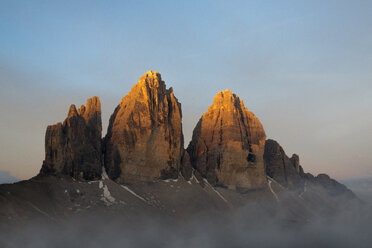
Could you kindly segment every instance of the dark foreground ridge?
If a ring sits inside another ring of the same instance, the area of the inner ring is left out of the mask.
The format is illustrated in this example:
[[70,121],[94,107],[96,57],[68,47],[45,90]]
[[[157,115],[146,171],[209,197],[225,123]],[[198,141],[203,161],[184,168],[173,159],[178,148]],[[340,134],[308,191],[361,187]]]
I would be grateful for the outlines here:
[[[38,247],[42,245],[55,246],[60,238],[58,234],[74,226],[75,233],[82,235],[78,239],[95,236],[84,243],[101,247],[98,238],[106,239],[111,236],[112,240],[130,240],[137,247],[149,247],[129,234],[135,230],[142,230],[144,226],[151,226],[151,231],[160,228],[173,233],[175,239],[189,239],[181,231],[193,233],[203,227],[203,231],[219,240],[219,232],[223,231],[239,240],[215,242],[211,240],[203,246],[202,236],[188,244],[197,247],[225,247],[235,244],[237,248],[248,245],[265,246],[254,239],[244,239],[248,234],[266,230],[270,235],[270,226],[280,229],[284,227],[295,230],[315,220],[336,217],[340,214],[358,220],[363,204],[348,188],[322,173],[316,176],[304,172],[298,155],[287,156],[281,146],[274,140],[267,140],[263,126],[255,115],[247,109],[239,97],[228,90],[219,92],[215,97],[213,103],[202,116],[194,130],[192,140],[185,151],[184,147],[181,105],[175,96],[172,88],[167,89],[165,83],[158,72],[149,71],[141,77],[117,107],[111,117],[106,137],[102,138],[101,109],[98,97],[94,97],[78,109],[72,104],[65,122],[47,127],[45,142],[45,159],[39,174],[30,180],[0,186],[0,238],[5,247],[18,244],[22,237],[26,240],[46,232],[50,235],[45,244],[36,242],[30,246]],[[187,247],[187,245],[168,243],[158,239],[153,246]],[[292,241],[288,238],[287,246],[306,245],[306,239]],[[75,248],[74,242],[68,243],[71,234],[61,242]],[[36,233],[29,230],[38,225],[42,230]],[[217,231],[212,225],[224,225]],[[80,232],[88,227],[89,231]],[[241,230],[235,230],[241,224]]]

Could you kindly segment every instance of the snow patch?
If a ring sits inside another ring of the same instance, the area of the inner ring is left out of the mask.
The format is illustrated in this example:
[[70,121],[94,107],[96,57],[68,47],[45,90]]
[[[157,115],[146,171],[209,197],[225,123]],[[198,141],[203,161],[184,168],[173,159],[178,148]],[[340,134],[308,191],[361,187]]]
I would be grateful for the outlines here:
[[190,181],[193,180],[195,180],[196,183],[200,183],[196,177],[195,176],[193,172],[192,174],[192,178],[191,176]]
[[79,195],[80,191],[78,188],[76,191]]
[[212,187],[206,179],[203,179],[204,182],[218,195],[224,202],[228,203],[228,201],[219,193],[221,192],[219,192],[213,187]]
[[99,181],[99,187],[100,189],[103,188],[103,182],[101,181]]
[[109,178],[104,167],[102,167],[102,172],[101,176],[102,180],[109,179]]
[[267,175],[267,179],[270,181],[274,182],[279,185],[279,187],[283,189],[284,190],[288,189],[284,187],[275,180],[272,178],[268,176]]
[[273,189],[272,189],[271,185],[272,181],[270,180],[269,179],[268,184],[269,188],[272,193],[277,201],[277,202],[281,202],[280,201],[277,195]]
[[167,183],[168,183],[172,181],[173,182],[178,182],[178,179],[165,179],[167,180],[162,180]]
[[116,198],[112,197],[108,188],[107,185],[104,185],[103,188],[103,195],[101,199],[101,200],[105,202],[105,204],[109,206],[110,205],[114,204],[116,200],[114,199]]
[[145,199],[140,196],[130,189],[129,188],[129,187],[122,185],[120,186],[136,197],[146,203],[147,203]]
[[37,211],[42,214],[51,219],[53,219],[49,214],[43,211],[30,202],[26,202],[31,206]]

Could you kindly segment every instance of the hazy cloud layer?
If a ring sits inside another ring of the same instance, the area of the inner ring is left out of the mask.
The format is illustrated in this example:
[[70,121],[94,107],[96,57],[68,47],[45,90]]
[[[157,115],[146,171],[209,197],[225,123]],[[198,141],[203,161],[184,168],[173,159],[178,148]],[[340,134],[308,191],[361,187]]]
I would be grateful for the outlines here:
[[286,221],[281,212],[276,212],[268,216],[253,204],[230,214],[225,213],[219,217],[210,218],[206,215],[195,216],[182,221],[169,220],[155,216],[132,217],[131,219],[121,219],[119,214],[114,218],[109,214],[101,216],[96,214],[92,217],[79,217],[61,224],[52,223],[48,224],[36,222],[20,226],[13,229],[8,227],[0,232],[0,244],[4,247],[18,247],[23,244],[30,248],[65,247],[149,247],[201,247],[205,248],[228,247],[324,247],[332,248],[355,247],[370,247],[372,240],[370,224],[372,220],[371,209],[358,207],[346,209],[327,217],[316,217],[305,223]]

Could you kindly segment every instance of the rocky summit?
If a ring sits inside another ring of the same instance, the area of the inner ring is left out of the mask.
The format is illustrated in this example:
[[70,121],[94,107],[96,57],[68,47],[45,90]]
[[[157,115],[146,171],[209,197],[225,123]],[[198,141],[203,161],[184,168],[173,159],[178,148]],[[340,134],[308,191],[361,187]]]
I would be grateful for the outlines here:
[[257,117],[245,107],[243,101],[229,90],[225,90],[218,93],[214,98],[214,102],[202,116],[194,130],[192,140],[187,149],[190,155],[192,164],[195,169],[213,185],[225,186],[230,188],[251,189],[255,189],[265,187],[266,183],[263,156],[266,136],[263,128]]
[[167,89],[165,83],[158,72],[153,71],[149,71],[140,78],[138,82],[124,98],[111,116],[107,133],[105,140],[105,167],[110,178],[120,183],[133,183],[143,181],[152,181],[157,179],[178,178],[179,171],[183,149],[182,117],[181,106],[174,94],[172,88]]
[[45,175],[53,174],[57,175],[60,174],[69,175],[77,179],[93,180],[100,177],[102,168],[102,157],[101,138],[102,134],[101,111],[101,105],[98,97],[93,97],[87,100],[86,106],[82,105],[78,110],[75,105],[71,105],[67,117],[64,122],[53,125],[47,127],[45,138],[45,159],[41,169],[40,174]]

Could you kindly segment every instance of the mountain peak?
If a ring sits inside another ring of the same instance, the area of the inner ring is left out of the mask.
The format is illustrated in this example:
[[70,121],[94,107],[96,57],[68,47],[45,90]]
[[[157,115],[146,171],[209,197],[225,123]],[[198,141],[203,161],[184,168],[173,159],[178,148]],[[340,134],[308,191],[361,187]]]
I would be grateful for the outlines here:
[[221,91],[216,94],[214,98],[214,99],[219,100],[217,99],[222,99],[230,97],[234,97],[235,94],[234,94],[228,89]]
[[93,97],[87,100],[86,106],[82,105],[78,110],[74,104],[69,107],[68,115],[64,122],[47,127],[45,138],[45,158],[40,173],[45,175],[56,174],[62,174],[69,175],[77,179],[81,179],[90,180],[99,178],[101,174],[102,163],[101,162],[102,157],[101,152],[101,135],[102,131],[101,112],[101,105],[98,97]]
[[[86,103],[86,106],[82,105],[79,109],[78,112],[86,121],[88,125],[90,121],[91,123],[93,119],[95,124],[96,123],[101,122],[101,104],[99,98],[100,97],[94,96],[90,98],[89,98]],[[101,125],[102,124],[98,125],[101,126]]]
[[143,76],[150,77],[157,77],[161,76],[159,72],[158,71],[154,71],[150,70],[146,72]]
[[235,94],[233,93],[228,89],[226,89],[226,90],[218,92],[215,96],[213,102],[213,103],[208,110],[208,112],[211,111],[222,108],[225,109],[230,110],[239,109],[248,111],[244,105],[243,101]]
[[218,93],[214,98],[213,104],[208,108],[207,112],[203,114],[197,126],[195,127],[192,140],[188,148],[194,168],[212,184],[217,185],[221,185],[233,188],[238,187],[238,188],[255,189],[264,187],[266,180],[264,171],[263,156],[266,135],[260,121],[245,107],[243,102],[238,96],[227,89]]
[[94,96],[90,98],[89,98],[86,103],[86,111],[89,112],[99,111],[100,113],[101,109],[101,104],[98,96]]
[[78,113],[75,105],[73,104],[72,104],[69,109],[68,114],[68,118],[70,118],[74,116],[78,115]]
[[183,150],[182,117],[181,106],[174,94],[172,88],[167,90],[164,80],[162,81],[160,73],[153,71],[148,71],[139,79],[138,83],[133,86],[131,90],[123,99],[110,118],[110,122],[105,142],[105,164],[108,175],[113,179],[121,183],[134,183],[140,181],[152,181],[155,179],[168,177],[177,178],[180,164],[181,154]]
[[149,70],[151,71],[148,71],[141,77],[140,78],[137,85],[144,87],[144,86],[150,88],[164,88],[165,91],[165,84],[162,80],[161,75],[159,72]]

